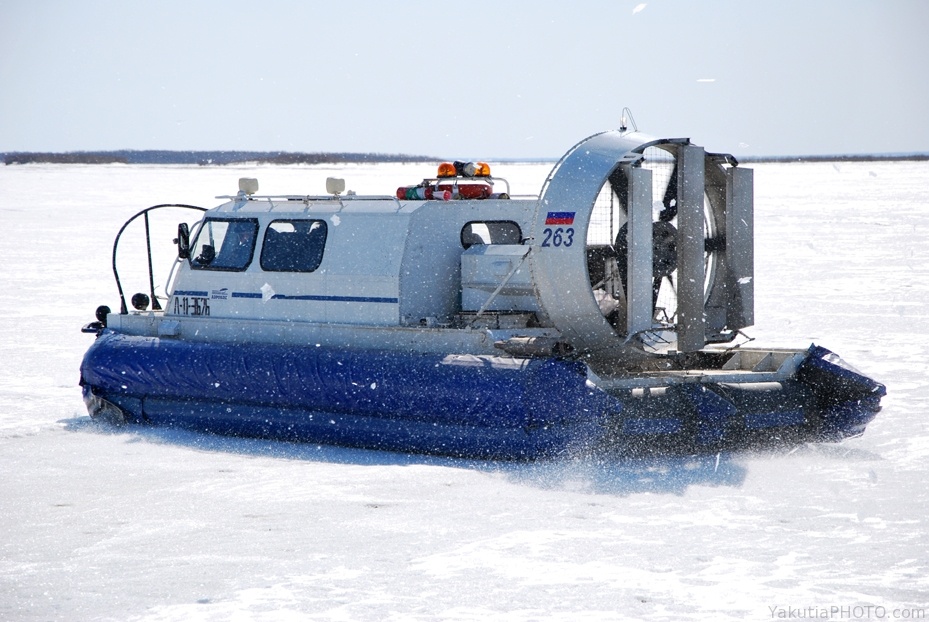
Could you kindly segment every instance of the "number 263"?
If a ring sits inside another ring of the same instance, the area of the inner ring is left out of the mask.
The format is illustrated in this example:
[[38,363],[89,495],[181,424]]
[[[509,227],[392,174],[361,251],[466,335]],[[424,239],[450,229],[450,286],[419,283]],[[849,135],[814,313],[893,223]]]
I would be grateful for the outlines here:
[[573,243],[574,229],[570,228],[564,229],[560,227],[554,229],[550,228],[543,229],[544,238],[541,247],[570,247]]

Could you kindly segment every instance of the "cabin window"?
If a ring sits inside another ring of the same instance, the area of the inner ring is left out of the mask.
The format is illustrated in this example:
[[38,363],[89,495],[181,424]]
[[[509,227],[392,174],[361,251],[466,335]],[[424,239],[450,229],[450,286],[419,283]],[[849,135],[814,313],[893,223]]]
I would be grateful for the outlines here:
[[475,244],[522,244],[522,232],[517,223],[512,221],[473,221],[468,223],[461,229],[461,244],[466,249]]
[[190,264],[192,268],[205,270],[244,271],[251,262],[257,237],[258,223],[256,219],[219,219],[211,218],[205,220],[199,230],[190,255]]
[[304,220],[275,220],[269,224],[265,233],[260,259],[261,268],[266,271],[277,272],[311,272],[316,270],[321,263],[327,236],[327,226],[324,220]]

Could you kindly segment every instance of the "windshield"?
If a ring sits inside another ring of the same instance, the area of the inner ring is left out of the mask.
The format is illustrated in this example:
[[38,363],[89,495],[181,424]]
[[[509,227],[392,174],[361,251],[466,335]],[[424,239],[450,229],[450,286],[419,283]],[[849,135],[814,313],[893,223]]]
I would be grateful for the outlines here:
[[207,270],[241,271],[246,269],[251,262],[257,237],[258,223],[256,219],[207,219],[200,228],[192,248],[190,262],[191,268]]

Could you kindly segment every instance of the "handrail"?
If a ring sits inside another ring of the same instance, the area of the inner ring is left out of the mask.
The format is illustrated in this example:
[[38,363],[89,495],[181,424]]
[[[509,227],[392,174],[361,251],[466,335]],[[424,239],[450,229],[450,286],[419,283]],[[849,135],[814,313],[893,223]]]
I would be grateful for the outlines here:
[[121,236],[127,227],[140,216],[144,216],[150,291],[153,304],[153,310],[160,310],[154,291],[154,282],[148,213],[156,209],[171,207],[186,209],[192,209],[205,212],[208,208],[183,204],[159,204],[142,210],[126,221],[117,234],[114,241],[112,257],[112,267],[117,286],[120,299],[120,315],[128,314],[128,309],[117,268],[116,261],[118,246]]

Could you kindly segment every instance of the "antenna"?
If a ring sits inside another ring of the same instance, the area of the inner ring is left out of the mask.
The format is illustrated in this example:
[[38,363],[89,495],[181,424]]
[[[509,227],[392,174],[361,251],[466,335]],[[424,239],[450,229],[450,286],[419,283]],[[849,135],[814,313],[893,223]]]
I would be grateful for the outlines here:
[[628,107],[624,107],[622,111],[620,127],[620,132],[627,132],[630,123],[632,127],[632,131],[637,132],[638,130],[637,126],[632,115],[631,111]]

